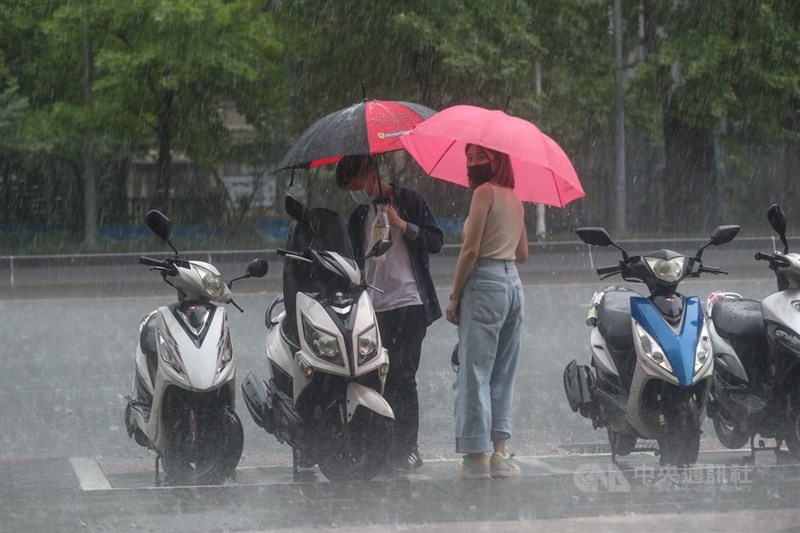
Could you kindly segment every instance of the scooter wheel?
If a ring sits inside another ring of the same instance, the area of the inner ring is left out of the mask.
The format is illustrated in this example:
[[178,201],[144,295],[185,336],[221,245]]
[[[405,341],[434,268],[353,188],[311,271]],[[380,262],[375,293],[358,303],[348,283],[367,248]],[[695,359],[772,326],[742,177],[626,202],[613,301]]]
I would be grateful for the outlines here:
[[378,474],[386,463],[393,438],[394,426],[392,420],[364,408],[359,408],[345,431],[337,410],[329,409],[323,417],[317,431],[318,465],[324,476],[331,481],[369,480]]
[[163,456],[167,483],[171,485],[213,485],[220,484],[234,475],[243,449],[243,431],[241,421],[232,407],[226,406],[221,409],[213,409],[200,414],[197,424],[198,429],[196,440],[192,441],[187,417],[180,417],[173,426],[167,439]]
[[721,444],[729,449],[737,449],[741,448],[749,442],[750,435],[739,430],[737,425],[723,420],[719,418],[715,418],[713,421],[714,430],[717,437]]
[[800,386],[794,395],[788,415],[786,435],[785,439],[790,452],[794,458],[800,460]]

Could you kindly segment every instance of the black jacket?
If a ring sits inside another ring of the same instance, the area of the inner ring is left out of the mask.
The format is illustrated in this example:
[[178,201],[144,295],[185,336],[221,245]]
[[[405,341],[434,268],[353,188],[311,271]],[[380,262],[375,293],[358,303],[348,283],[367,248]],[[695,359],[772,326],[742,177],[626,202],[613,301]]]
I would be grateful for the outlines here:
[[[410,260],[423,302],[428,326],[443,314],[442,313],[430,271],[428,254],[439,252],[443,246],[443,232],[439,227],[425,197],[421,193],[392,184],[393,190],[392,204],[397,210],[399,214],[409,225],[404,239],[409,252]],[[348,232],[356,260],[362,269],[364,265],[365,220],[371,205],[360,205],[348,217]]]

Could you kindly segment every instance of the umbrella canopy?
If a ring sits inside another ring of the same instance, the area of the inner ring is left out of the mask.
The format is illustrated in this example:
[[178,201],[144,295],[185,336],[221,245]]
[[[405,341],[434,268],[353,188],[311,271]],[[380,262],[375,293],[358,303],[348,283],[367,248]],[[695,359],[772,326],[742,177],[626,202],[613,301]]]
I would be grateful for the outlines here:
[[298,168],[306,169],[327,164],[338,162],[343,156],[375,154],[401,149],[400,137],[425,119],[434,115],[435,111],[422,105],[399,101],[366,100],[359,103],[332,113],[319,120],[306,129],[289,149],[275,170]]
[[445,109],[420,124],[401,138],[402,144],[420,165],[430,176],[468,187],[465,150],[467,144],[477,144],[509,155],[515,175],[515,190],[521,200],[561,207],[585,194],[571,162],[559,145],[530,122],[497,110],[490,110],[474,106],[460,105]]

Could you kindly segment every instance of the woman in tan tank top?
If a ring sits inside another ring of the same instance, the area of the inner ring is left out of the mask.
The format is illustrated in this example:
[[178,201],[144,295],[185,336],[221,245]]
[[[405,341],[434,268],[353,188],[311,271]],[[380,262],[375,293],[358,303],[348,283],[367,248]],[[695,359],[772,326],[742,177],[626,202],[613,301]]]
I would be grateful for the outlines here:
[[506,448],[506,440],[511,437],[511,410],[515,377],[519,352],[524,303],[522,289],[515,263],[527,260],[528,250],[523,207],[514,190],[514,175],[508,155],[476,145],[466,145],[467,172],[473,194],[464,231],[464,240],[457,264],[446,318],[459,327],[459,366],[454,387],[456,439],[456,452],[464,454],[458,468],[462,478],[516,477],[520,475],[520,468]]

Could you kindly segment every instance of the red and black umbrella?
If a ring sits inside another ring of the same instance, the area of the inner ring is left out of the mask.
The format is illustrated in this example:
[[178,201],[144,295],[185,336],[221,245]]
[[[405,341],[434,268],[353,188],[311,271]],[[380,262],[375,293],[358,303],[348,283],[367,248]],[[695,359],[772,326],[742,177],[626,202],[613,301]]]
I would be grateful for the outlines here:
[[306,129],[289,149],[275,170],[294,169],[306,169],[337,162],[344,156],[357,155],[378,154],[403,148],[399,138],[409,131],[418,123],[435,114],[434,110],[419,104],[400,101],[365,100],[357,104],[330,114],[319,120]]

